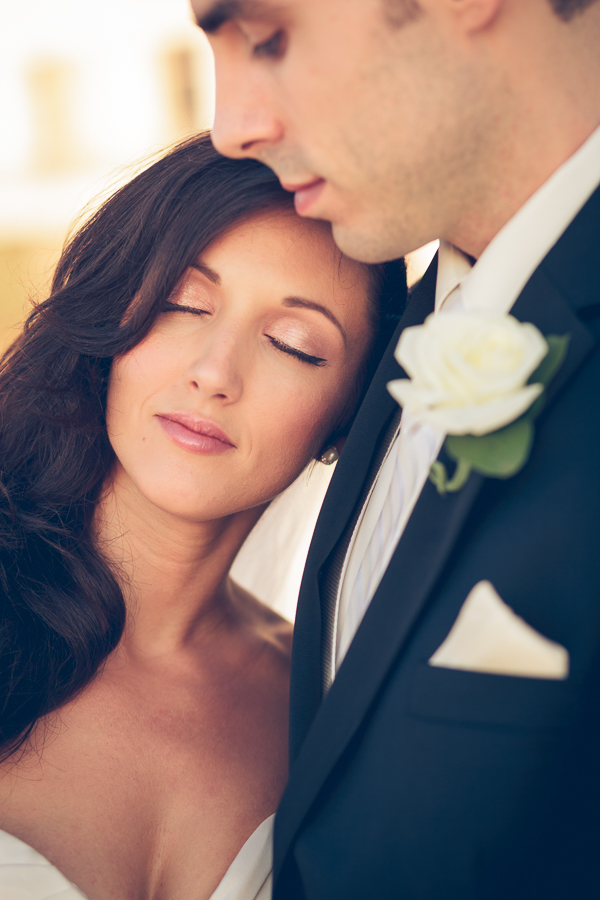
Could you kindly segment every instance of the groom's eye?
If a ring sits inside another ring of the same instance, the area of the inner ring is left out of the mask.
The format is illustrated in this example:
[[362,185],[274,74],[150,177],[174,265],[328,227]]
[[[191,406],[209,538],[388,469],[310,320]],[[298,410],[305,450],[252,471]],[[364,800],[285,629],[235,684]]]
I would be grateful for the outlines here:
[[284,55],[287,45],[287,41],[286,36],[283,30],[279,30],[268,39],[256,45],[252,48],[252,53],[255,58],[280,58]]
[[300,350],[296,349],[269,335],[266,336],[273,346],[282,352],[295,357],[302,361],[314,366],[321,367],[327,364],[327,360],[326,359],[310,355]]

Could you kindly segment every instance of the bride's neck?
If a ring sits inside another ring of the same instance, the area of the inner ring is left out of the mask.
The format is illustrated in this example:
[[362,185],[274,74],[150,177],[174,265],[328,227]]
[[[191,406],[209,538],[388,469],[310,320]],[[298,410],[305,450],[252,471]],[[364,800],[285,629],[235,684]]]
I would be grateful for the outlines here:
[[228,624],[236,614],[235,596],[231,591],[228,572],[240,547],[265,507],[248,510],[207,522],[185,520],[156,507],[139,492],[118,468],[107,483],[95,511],[94,528],[97,545],[113,569],[121,585],[127,606],[128,620],[123,646],[128,655],[148,657],[185,649],[204,633]]

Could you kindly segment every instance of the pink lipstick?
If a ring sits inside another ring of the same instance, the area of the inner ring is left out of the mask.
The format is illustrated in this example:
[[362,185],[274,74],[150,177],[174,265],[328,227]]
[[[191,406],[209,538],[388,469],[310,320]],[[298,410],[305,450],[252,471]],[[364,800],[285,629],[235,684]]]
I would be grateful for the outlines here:
[[231,449],[235,449],[235,446],[224,432],[215,423],[197,417],[188,413],[170,413],[156,414],[156,416],[163,430],[174,443],[186,450],[201,454],[219,454]]

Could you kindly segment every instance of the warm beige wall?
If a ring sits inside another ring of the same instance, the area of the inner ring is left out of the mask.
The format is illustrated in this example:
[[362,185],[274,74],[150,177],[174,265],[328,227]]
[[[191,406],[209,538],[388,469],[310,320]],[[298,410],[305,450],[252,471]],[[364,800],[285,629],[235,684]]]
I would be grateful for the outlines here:
[[42,299],[50,283],[53,269],[59,254],[60,238],[55,241],[23,241],[16,243],[0,243],[0,350],[4,350],[16,335],[24,318],[31,307],[31,300]]
[[0,350],[4,349],[13,338],[32,300],[44,298],[62,244],[81,210],[109,188],[130,177],[140,161],[177,140],[211,124],[213,86],[212,63],[206,41],[192,23],[188,0],[105,0],[100,16],[97,8],[77,0],[30,0],[26,3],[4,4],[0,34],[0,271]]

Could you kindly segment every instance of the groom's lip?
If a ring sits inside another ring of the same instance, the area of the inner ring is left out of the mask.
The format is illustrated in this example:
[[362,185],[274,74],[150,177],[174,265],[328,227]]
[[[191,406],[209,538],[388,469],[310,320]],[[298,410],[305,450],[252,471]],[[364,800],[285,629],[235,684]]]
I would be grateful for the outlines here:
[[301,216],[308,215],[308,210],[319,197],[325,185],[325,179],[319,177],[307,182],[300,184],[287,183],[282,182],[282,187],[286,190],[294,193],[294,203],[297,214]]

